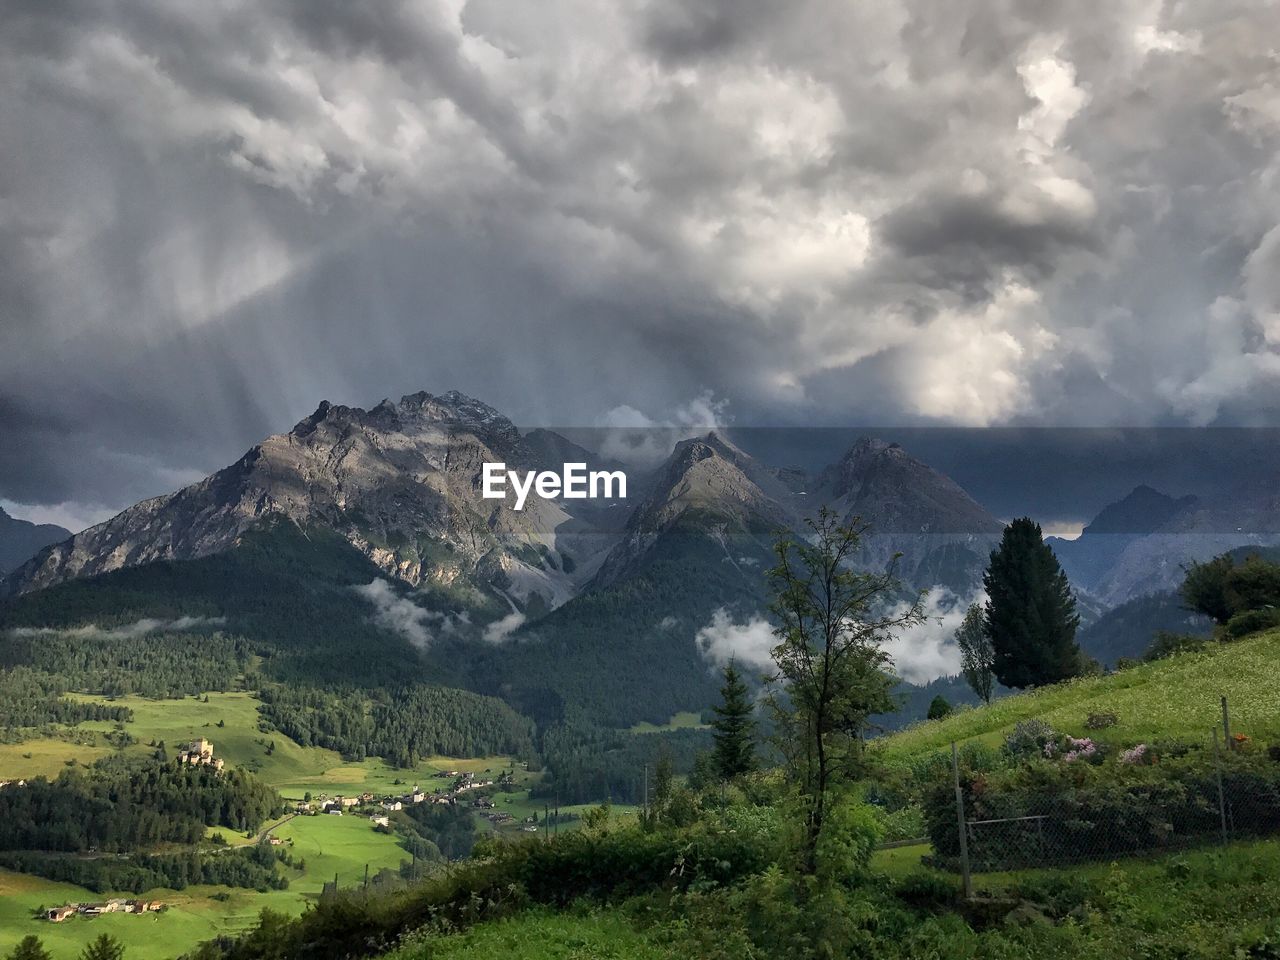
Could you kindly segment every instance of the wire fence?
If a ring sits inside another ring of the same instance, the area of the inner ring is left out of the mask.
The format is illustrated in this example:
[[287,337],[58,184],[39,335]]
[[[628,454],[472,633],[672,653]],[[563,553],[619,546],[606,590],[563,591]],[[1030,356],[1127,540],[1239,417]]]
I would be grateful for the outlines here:
[[1224,731],[1215,731],[1196,752],[1197,761],[1164,769],[1151,768],[1138,776],[1077,778],[1062,775],[1063,768],[1046,764],[1040,777],[1033,772],[1015,789],[987,786],[980,775],[970,774],[962,781],[959,759],[953,744],[952,761],[954,816],[936,816],[931,831],[934,865],[962,870],[967,880],[970,873],[1107,860],[1280,834],[1280,758],[1238,753],[1224,720]]

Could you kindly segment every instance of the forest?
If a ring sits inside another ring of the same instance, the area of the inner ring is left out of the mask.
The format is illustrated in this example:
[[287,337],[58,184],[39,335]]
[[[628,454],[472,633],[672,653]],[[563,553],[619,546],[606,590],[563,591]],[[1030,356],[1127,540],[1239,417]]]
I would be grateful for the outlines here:
[[218,885],[263,891],[288,888],[288,878],[276,870],[280,855],[271,847],[263,842],[236,849],[217,850],[193,849],[176,854],[84,858],[36,852],[18,852],[0,853],[0,865],[8,869],[60,882],[72,883],[100,893],[120,891],[139,893],[159,888],[178,890],[197,884]]
[[208,767],[188,766],[157,760],[134,762],[118,756],[99,760],[89,771],[67,770],[51,781],[41,777],[28,781],[25,786],[0,789],[0,851],[65,851],[130,852],[149,848],[159,843],[197,844],[204,836],[206,826],[221,825],[240,831],[252,830],[283,807],[279,795],[246,771],[235,769],[220,773]]
[[510,755],[528,757],[533,749],[533,724],[500,700],[455,689],[417,684],[384,691],[330,690],[312,686],[270,685],[260,691],[263,718],[303,746],[315,745],[335,750],[354,761],[370,756],[381,756],[397,766],[411,766],[422,758],[435,755],[462,756]]

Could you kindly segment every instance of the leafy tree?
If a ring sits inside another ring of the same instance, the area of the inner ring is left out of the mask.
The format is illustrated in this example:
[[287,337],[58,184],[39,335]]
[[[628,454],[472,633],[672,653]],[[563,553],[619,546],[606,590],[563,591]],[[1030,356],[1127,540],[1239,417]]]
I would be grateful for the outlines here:
[[942,719],[954,712],[952,706],[942,695],[937,695],[931,702],[927,712],[927,719],[932,720]]
[[1228,554],[1224,554],[1204,563],[1192,563],[1186,570],[1186,575],[1180,590],[1184,603],[1191,609],[1204,614],[1219,624],[1225,624],[1234,612],[1228,597],[1227,580],[1235,565],[1233,558]]
[[755,768],[753,733],[755,724],[752,718],[753,707],[747,687],[733,660],[723,670],[724,684],[721,689],[721,703],[713,708],[716,718],[712,721],[715,763],[721,780],[730,780]]
[[993,673],[1007,687],[1022,688],[1055,683],[1078,674],[1082,658],[1074,637],[1079,623],[1068,580],[1051,548],[1044,543],[1040,526],[1029,518],[1019,518],[1006,526],[999,547],[993,552],[984,579],[988,599],[985,610],[985,624],[994,652]]
[[783,689],[770,698],[777,720],[778,737],[791,777],[798,787],[805,806],[805,829],[802,868],[808,875],[818,872],[818,850],[826,821],[831,791],[841,781],[857,776],[863,767],[864,739],[872,715],[893,711],[891,662],[882,645],[899,629],[923,623],[922,594],[905,603],[892,603],[902,596],[892,563],[882,572],[868,573],[849,569],[848,562],[856,555],[867,525],[856,518],[843,525],[834,513],[824,507],[816,520],[807,520],[812,535],[800,540],[786,533],[774,544],[777,563],[769,575],[777,594],[771,608],[779,624],[775,632],[781,641],[773,652]]
[[122,960],[124,953],[124,948],[116,939],[104,933],[88,944],[80,956],[80,960]]
[[973,691],[988,705],[991,700],[994,683],[994,667],[995,653],[985,625],[983,608],[975,603],[970,605],[962,622],[955,634],[955,640],[961,654],[961,668],[963,676]]
[[1241,613],[1280,607],[1280,565],[1267,561],[1256,555],[1250,555],[1230,571],[1226,580],[1226,594],[1232,617]]
[[40,939],[34,935],[26,935],[7,956],[8,960],[52,960],[51,956],[44,948]]

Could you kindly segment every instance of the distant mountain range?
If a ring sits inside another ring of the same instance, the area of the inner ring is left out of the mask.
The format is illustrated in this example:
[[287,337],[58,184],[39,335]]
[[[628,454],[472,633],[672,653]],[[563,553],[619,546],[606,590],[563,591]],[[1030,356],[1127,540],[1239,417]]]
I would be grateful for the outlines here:
[[[974,596],[1003,524],[955,482],[892,443],[865,436],[831,464],[812,473],[761,463],[718,430],[679,441],[656,470],[629,470],[628,498],[603,501],[529,498],[524,510],[480,496],[482,464],[503,461],[510,469],[558,471],[566,461],[613,468],[618,465],[549,429],[522,432],[497,410],[462,393],[414,394],[366,410],[324,403],[287,433],[268,438],[226,468],[178,492],[146,500],[79,534],[24,525],[0,514],[0,543],[17,565],[1,583],[0,626],[111,610],[146,616],[181,614],[185,566],[225,556],[217,576],[234,578],[241,569],[287,593],[314,593],[308,583],[330,584],[315,606],[318,639],[373,631],[417,651],[424,674],[501,696],[545,720],[579,708],[609,723],[624,724],[706,705],[714,694],[714,680],[697,638],[716,615],[746,624],[764,610],[772,543],[779,530],[796,530],[822,506],[871,524],[859,563],[880,568],[900,554],[896,570],[910,588],[944,587],[959,601]],[[1077,540],[1049,539],[1087,609],[1100,612],[1177,586],[1182,564],[1239,546],[1280,540],[1280,502],[1272,494],[1224,505],[1139,488],[1102,510]],[[252,616],[218,594],[200,590],[199,615],[219,615],[240,631],[268,630],[270,599],[255,587]],[[361,588],[380,576],[388,585],[350,598],[351,614],[339,612],[342,584]],[[1108,621],[1127,638],[1147,632],[1142,616]],[[281,599],[305,623],[309,605],[290,595]],[[8,547],[16,523],[27,532],[29,547]],[[1166,604],[1155,604],[1149,621],[1178,619]],[[1105,641],[1135,649],[1138,640]],[[341,654],[314,650],[316,661]],[[234,560],[251,547],[252,562]]]
[[0,507],[0,579],[46,547],[65,540],[71,536],[71,532],[55,524],[36,524],[10,516]]

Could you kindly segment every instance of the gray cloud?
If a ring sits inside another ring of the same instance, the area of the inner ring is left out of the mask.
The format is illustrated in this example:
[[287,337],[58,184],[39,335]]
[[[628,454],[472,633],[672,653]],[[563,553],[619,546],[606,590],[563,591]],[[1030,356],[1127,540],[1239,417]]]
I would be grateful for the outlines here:
[[363,405],[419,389],[473,392],[524,423],[597,424],[623,406],[677,424],[683,404],[707,393],[727,403],[735,423],[1063,424],[1271,423],[1280,400],[1280,193],[1280,103],[1272,59],[1280,29],[1264,0],[1200,6],[1090,0],[1080,4],[805,0],[780,13],[767,3],[554,0],[517,9],[496,1],[173,5],[142,3],[9,3],[0,14],[0,126],[8,131],[0,187],[0,497],[85,517],[164,491],[231,461],[264,434],[287,428],[324,398]]

